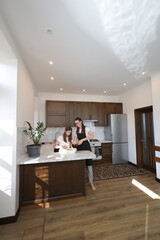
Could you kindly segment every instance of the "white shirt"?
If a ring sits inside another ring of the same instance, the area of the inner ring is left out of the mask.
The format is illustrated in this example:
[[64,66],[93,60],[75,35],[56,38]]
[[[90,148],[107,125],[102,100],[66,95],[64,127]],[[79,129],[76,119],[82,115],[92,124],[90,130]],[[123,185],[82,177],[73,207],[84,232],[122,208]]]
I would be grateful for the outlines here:
[[[86,138],[89,134],[90,128],[89,127],[85,127],[85,130]],[[82,131],[82,129],[79,129],[79,133],[83,132]]]
[[[86,137],[89,135],[89,131],[91,131],[89,127],[85,127],[85,131]],[[74,135],[75,136],[77,136],[76,132],[77,130],[76,128]],[[82,129],[79,129],[79,133],[83,132],[82,131]]]
[[63,135],[60,135],[57,139],[58,143],[59,141],[60,147],[65,146],[68,148],[70,147],[70,143],[68,139],[68,137],[66,137],[66,143],[63,139]]

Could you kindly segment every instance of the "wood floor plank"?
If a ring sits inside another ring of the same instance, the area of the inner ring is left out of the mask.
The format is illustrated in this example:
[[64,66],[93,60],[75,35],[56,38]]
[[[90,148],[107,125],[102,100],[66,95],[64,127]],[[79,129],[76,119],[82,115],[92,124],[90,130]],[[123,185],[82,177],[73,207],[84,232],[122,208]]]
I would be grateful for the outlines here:
[[61,235],[57,236],[57,237],[52,235],[52,236],[48,238],[49,237],[45,237],[45,240],[86,240],[84,233],[85,232],[73,232],[69,234],[65,234],[64,236],[64,233],[62,237]]
[[160,199],[153,199],[144,192],[131,183],[133,179],[134,179],[142,184],[146,187],[160,196],[160,184],[155,181],[155,176],[152,172],[147,174],[136,176],[99,181],[95,182],[97,189],[94,193],[86,182],[87,195],[85,199],[80,201],[76,200],[60,202],[52,205],[48,208],[41,208],[28,210],[22,209],[19,217],[17,223],[0,226],[1,240],[52,240],[118,240],[160,240]]

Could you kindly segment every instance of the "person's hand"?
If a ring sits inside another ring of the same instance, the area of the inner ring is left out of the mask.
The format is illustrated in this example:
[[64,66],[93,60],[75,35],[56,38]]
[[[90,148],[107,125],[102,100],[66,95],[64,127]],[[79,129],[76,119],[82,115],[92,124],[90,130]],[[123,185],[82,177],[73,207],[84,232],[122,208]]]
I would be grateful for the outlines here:
[[72,144],[73,145],[77,145],[77,141],[73,141]]
[[53,145],[54,148],[58,146],[59,142],[56,140],[54,140]]
[[83,143],[83,139],[82,139],[78,141],[78,145],[81,145]]
[[65,145],[63,145],[62,148],[67,149],[67,146]]

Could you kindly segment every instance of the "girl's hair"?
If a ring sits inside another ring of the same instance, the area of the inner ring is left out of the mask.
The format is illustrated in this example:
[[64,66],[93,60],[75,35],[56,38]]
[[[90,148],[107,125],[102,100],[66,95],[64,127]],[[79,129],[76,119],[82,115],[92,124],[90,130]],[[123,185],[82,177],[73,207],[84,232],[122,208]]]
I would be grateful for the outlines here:
[[[75,121],[79,121],[82,122],[82,132],[81,133],[85,134],[85,124],[84,126],[83,121],[80,117],[76,117],[75,120]],[[76,132],[78,135],[79,131],[79,127],[78,126]]]
[[70,126],[66,126],[65,130],[63,134],[63,138],[64,142],[67,142],[66,139],[67,138],[66,131],[71,131],[71,133],[68,137],[69,142],[71,143],[72,139],[72,128]]

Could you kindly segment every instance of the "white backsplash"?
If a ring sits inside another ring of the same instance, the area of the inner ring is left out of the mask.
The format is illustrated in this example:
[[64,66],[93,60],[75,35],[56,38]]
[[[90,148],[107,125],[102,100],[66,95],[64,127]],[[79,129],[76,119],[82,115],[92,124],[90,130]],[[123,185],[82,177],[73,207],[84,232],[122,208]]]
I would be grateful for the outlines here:
[[[45,133],[43,137],[41,138],[41,142],[53,142],[53,140],[57,138],[60,135],[64,133],[64,129],[66,128],[63,127],[55,127],[51,128],[48,128]],[[88,126],[94,134],[94,138],[101,140],[108,139],[106,140],[110,140],[111,139],[110,134],[110,128],[108,127],[100,127],[90,126],[85,123],[85,126]],[[76,128],[77,127],[72,127],[73,136],[75,134]]]
[[[25,135],[23,131],[26,128],[17,128],[17,160],[21,158],[19,157],[25,154],[26,154],[26,147],[28,144],[32,144],[32,141]],[[85,126],[88,126],[94,134],[94,138],[99,139],[97,140],[102,140],[106,139],[109,140],[111,139],[110,134],[110,128],[108,127],[95,127],[95,126],[88,123],[85,123]],[[59,134],[60,135],[63,134],[65,128],[63,127],[54,127],[52,128],[48,128],[44,134],[41,139],[41,142],[53,142],[53,140],[57,138]],[[73,135],[75,134],[76,128],[77,127],[72,127]]]

